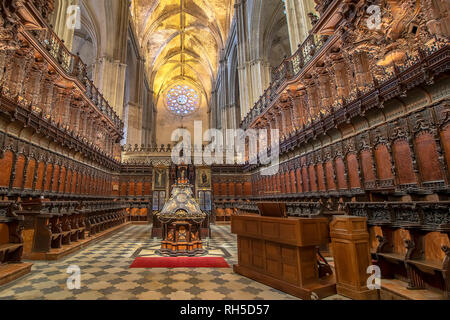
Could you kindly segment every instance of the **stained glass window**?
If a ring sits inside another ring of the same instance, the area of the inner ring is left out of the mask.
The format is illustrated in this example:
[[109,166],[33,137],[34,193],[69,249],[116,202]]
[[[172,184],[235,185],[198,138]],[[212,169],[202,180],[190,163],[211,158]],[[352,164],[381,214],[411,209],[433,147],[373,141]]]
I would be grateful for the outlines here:
[[199,106],[200,100],[199,94],[192,88],[186,85],[177,85],[169,90],[166,96],[166,104],[170,111],[175,114],[182,116],[188,115],[196,111]]

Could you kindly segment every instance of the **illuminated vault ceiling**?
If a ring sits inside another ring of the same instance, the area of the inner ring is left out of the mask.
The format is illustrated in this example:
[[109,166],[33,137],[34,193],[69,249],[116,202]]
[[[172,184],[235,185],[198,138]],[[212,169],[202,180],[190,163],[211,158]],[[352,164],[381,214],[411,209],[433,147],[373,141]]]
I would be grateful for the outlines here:
[[145,54],[147,70],[155,96],[160,96],[173,85],[185,83],[195,86],[202,91],[209,98],[212,86],[212,82],[217,73],[220,52],[223,48],[227,38],[233,13],[234,0],[133,0],[131,8],[138,38]]

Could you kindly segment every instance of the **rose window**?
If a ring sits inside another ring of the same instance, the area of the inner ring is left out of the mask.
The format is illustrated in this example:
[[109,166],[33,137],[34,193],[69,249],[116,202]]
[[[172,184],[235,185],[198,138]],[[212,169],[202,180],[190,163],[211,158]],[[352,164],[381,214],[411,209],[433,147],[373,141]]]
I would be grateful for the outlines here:
[[166,96],[166,104],[170,111],[175,114],[182,116],[188,115],[196,111],[199,106],[200,100],[199,94],[192,88],[186,85],[177,85],[169,90]]

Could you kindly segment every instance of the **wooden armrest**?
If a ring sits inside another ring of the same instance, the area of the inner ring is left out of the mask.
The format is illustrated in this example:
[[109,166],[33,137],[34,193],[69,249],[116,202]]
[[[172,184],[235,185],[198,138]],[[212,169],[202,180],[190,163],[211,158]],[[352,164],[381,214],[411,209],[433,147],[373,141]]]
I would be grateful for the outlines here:
[[0,251],[4,252],[9,251],[13,251],[23,246],[23,244],[19,244],[7,243],[8,244],[4,244],[0,245]]
[[406,258],[402,255],[395,253],[377,253],[377,255],[382,257],[386,259],[400,261],[404,261],[405,259]]
[[443,267],[443,264],[436,261],[424,260],[408,260],[407,262],[412,264],[416,266],[420,269],[424,271],[427,270],[431,271],[434,270],[442,272],[445,271]]

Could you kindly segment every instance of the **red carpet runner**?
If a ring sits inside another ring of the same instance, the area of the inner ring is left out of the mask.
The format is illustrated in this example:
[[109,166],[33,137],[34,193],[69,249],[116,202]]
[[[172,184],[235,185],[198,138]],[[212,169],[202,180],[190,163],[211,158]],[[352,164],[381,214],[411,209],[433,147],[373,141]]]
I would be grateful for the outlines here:
[[225,259],[221,257],[137,257],[130,267],[131,268],[229,268],[229,266]]

